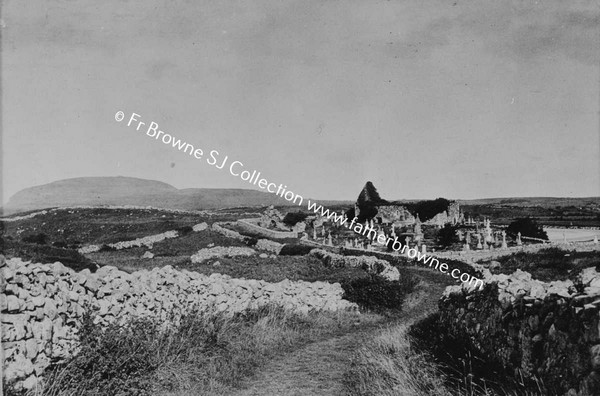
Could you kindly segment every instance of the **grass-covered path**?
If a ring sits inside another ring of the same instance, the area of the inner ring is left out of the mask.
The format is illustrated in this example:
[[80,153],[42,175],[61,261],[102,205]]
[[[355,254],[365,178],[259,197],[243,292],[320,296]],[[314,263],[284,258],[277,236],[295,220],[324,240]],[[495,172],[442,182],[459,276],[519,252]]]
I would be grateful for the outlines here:
[[417,290],[407,297],[402,314],[398,318],[383,320],[376,323],[359,324],[351,331],[326,338],[306,345],[290,353],[275,357],[255,375],[247,380],[243,388],[235,392],[231,396],[286,395],[344,395],[348,393],[344,383],[344,378],[357,348],[378,335],[383,327],[391,325],[409,325],[422,318],[437,308],[437,301],[448,282],[447,278],[437,274],[428,269],[416,268],[410,270],[424,282]]

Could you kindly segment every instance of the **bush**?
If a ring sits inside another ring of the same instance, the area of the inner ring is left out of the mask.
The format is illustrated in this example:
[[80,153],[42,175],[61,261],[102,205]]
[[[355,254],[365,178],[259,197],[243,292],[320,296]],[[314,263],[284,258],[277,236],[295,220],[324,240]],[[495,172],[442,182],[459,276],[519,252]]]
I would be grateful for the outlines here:
[[434,217],[439,213],[446,211],[450,205],[450,201],[444,198],[438,198],[434,200],[428,200],[405,204],[408,210],[414,215],[418,214],[420,220],[424,222]]
[[27,235],[22,238],[22,241],[28,243],[33,243],[41,245],[43,245],[47,244],[47,235],[43,233],[40,233],[36,234],[31,234]]
[[506,231],[509,235],[516,236],[520,232],[522,236],[541,239],[548,240],[547,233],[544,231],[542,226],[537,223],[534,219],[527,217],[525,218],[520,218],[510,223]]
[[437,245],[446,248],[451,247],[454,243],[460,242],[456,232],[457,231],[457,227],[450,224],[446,224],[445,226],[439,229],[436,235],[436,241]]
[[309,215],[300,211],[296,211],[298,212],[290,212],[286,214],[282,221],[285,224],[291,227],[295,226],[298,223],[305,220],[308,216]]
[[285,244],[282,248],[279,254],[280,255],[294,256],[295,255],[307,255],[314,247],[298,244]]
[[107,244],[102,244],[100,247],[99,251],[101,252],[112,251],[116,251],[116,248]]
[[390,281],[376,275],[369,278],[358,279],[341,284],[344,291],[343,298],[349,301],[357,303],[362,307],[377,312],[385,312],[391,310],[400,310],[407,294],[412,292],[417,283],[416,279],[411,276],[407,273],[402,273],[399,281]]
[[258,242],[258,238],[252,237],[246,237],[244,238],[244,242],[247,246],[251,247],[254,247]]
[[179,236],[184,236],[193,232],[193,227],[188,225],[184,226],[182,226],[177,228],[176,231],[177,231]]
[[68,246],[66,242],[62,241],[57,241],[52,243],[52,246],[60,248],[68,248]]

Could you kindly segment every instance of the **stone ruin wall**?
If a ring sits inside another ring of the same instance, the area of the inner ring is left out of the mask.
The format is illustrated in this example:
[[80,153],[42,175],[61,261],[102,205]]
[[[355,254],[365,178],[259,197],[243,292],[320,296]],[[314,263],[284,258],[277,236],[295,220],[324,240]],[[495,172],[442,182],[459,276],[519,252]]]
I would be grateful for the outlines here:
[[449,286],[439,303],[441,327],[447,329],[448,334],[459,339],[467,339],[473,348],[488,358],[495,359],[508,373],[516,378],[540,378],[550,389],[561,395],[578,396],[600,395],[600,273],[589,267],[581,273],[575,283],[568,281],[541,282],[533,279],[529,273],[518,270],[511,276],[486,274],[486,286],[483,291],[477,292],[465,286]]
[[269,304],[275,304],[297,312],[356,309],[356,305],[342,299],[343,290],[338,283],[291,281],[287,280],[277,283],[270,283],[260,280],[235,279],[226,275],[214,274],[209,276],[189,271],[178,271],[169,266],[134,272],[130,274],[109,266],[102,267],[95,274],[87,270],[76,272],[57,262],[53,264],[37,264],[23,261],[17,258],[6,261],[0,255],[0,300],[4,377],[7,382],[16,384],[16,388],[33,389],[50,363],[66,359],[76,351],[78,342],[77,329],[88,306],[96,313],[95,322],[104,325],[114,322],[123,322],[132,317],[150,317],[163,321],[172,320],[175,325],[183,314],[194,309],[209,310],[231,314]]

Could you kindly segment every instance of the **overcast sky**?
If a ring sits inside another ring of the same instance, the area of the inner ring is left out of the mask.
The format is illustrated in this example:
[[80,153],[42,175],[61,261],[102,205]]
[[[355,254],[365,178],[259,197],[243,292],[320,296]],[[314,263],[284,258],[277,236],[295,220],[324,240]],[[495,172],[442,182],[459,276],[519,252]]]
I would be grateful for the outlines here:
[[241,180],[149,138],[114,120],[115,111],[137,112],[144,121],[156,121],[160,128],[207,151],[214,149],[306,197],[325,199],[355,199],[366,180],[371,180],[384,198],[472,198],[518,196],[600,196],[600,3],[568,1],[363,1],[228,1],[147,1],[20,1],[3,1],[2,34],[3,201],[22,188],[72,177],[122,175],[163,181],[178,187],[250,187]]

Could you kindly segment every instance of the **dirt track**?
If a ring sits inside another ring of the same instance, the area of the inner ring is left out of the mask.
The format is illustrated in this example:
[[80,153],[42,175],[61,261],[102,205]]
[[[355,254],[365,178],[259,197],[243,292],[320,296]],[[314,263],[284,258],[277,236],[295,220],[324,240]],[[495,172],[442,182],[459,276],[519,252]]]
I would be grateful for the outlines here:
[[[279,356],[264,367],[254,376],[248,380],[243,389],[237,391],[231,396],[269,396],[280,395],[285,396],[328,395],[344,395],[343,377],[355,350],[361,343],[377,334],[379,325],[359,328],[355,331],[314,342],[286,355]],[[393,323],[410,324],[417,320],[422,318],[437,307],[437,302],[449,279],[434,273],[430,269],[414,268],[414,273],[425,281],[425,285],[406,300],[413,300],[404,304],[408,306],[401,317],[385,324]]]

